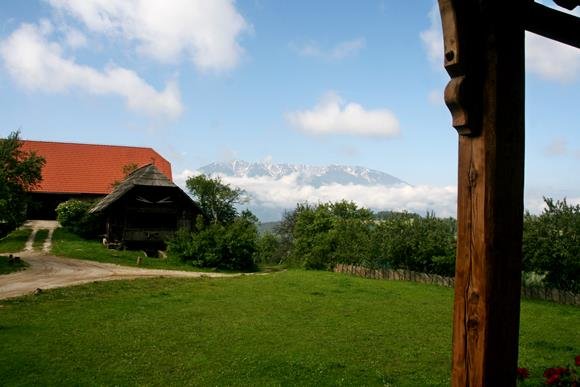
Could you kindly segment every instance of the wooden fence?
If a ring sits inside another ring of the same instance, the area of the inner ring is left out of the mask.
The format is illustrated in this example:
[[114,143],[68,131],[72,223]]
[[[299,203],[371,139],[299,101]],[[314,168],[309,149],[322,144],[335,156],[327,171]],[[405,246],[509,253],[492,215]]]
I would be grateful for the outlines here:
[[[337,264],[334,269],[334,272],[343,273],[366,278],[389,280],[399,280],[416,282],[430,284],[447,287],[454,287],[454,278],[431,274],[421,273],[407,270],[373,269],[359,266],[342,264]],[[534,287],[528,287],[522,286],[522,298],[545,300],[563,304],[580,306],[580,294],[550,288]]]

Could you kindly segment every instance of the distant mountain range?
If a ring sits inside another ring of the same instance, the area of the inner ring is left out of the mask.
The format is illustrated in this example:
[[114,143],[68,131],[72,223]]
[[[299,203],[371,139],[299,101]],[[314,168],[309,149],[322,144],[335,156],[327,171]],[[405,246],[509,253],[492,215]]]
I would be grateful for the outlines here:
[[[325,166],[296,165],[292,164],[277,164],[270,162],[248,162],[240,160],[212,163],[198,169],[197,172],[213,176],[219,176],[227,183],[245,190],[250,198],[249,204],[244,205],[257,215],[264,222],[281,220],[284,210],[294,209],[298,202],[308,201],[313,203],[345,199],[358,201],[361,191],[367,192],[371,189],[386,189],[411,187],[408,183],[387,173],[358,166],[333,165]],[[376,209],[389,209],[387,208],[372,208]]]
[[218,175],[226,177],[249,178],[269,177],[274,180],[279,180],[292,175],[300,185],[309,185],[318,188],[322,186],[334,184],[346,185],[350,184],[363,185],[380,185],[389,186],[407,183],[398,178],[383,172],[358,166],[333,165],[327,166],[314,166],[298,164],[276,164],[268,162],[249,162],[238,160],[227,162],[212,163],[199,169],[199,172],[209,175]]

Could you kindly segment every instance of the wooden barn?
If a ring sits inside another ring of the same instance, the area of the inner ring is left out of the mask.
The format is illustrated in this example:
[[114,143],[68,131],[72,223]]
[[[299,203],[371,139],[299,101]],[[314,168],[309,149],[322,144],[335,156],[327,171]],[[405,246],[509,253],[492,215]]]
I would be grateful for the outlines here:
[[198,215],[202,214],[201,208],[180,188],[172,182],[152,164],[148,164],[134,171],[109,194],[98,202],[89,212],[94,213],[99,213],[104,216],[106,223],[105,243],[110,247],[137,247],[154,250],[163,248],[166,240],[181,228],[189,229],[193,226]]
[[32,189],[29,194],[32,204],[28,209],[27,214],[28,219],[56,219],[55,209],[58,204],[70,199],[91,200],[102,198],[112,192],[114,183],[124,179],[126,166],[140,167],[149,164],[153,164],[170,180],[172,179],[171,164],[152,148],[126,146],[52,142],[23,140],[22,145],[22,151],[32,151],[46,159],[46,163],[42,170],[42,180],[40,184]]

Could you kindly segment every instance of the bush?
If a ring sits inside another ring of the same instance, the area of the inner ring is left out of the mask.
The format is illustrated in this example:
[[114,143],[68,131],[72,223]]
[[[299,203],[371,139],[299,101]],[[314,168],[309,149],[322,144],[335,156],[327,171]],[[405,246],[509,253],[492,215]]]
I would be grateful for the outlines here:
[[102,231],[102,219],[97,215],[89,213],[89,210],[93,207],[94,203],[93,201],[85,201],[72,199],[61,203],[56,207],[57,219],[61,226],[69,231],[81,236],[88,238],[96,238]]
[[450,276],[454,275],[456,235],[457,230],[456,221],[451,218],[442,219],[428,213],[426,217],[404,212],[385,212],[374,215],[369,209],[361,208],[351,202],[343,201],[316,205],[300,204],[293,213],[286,213],[283,221],[276,231],[281,232],[281,244],[290,244],[290,262],[295,265],[311,269],[328,269],[339,263],[352,264],[370,267],[398,268]]
[[256,255],[255,259],[256,263],[267,264],[280,264],[284,257],[282,250],[281,238],[277,235],[270,232],[267,232],[262,235],[260,235],[257,241],[257,248]]
[[215,268],[231,270],[251,270],[255,268],[254,256],[256,255],[258,235],[256,224],[242,216],[236,218],[233,222],[224,225],[219,223],[205,224],[202,217],[198,218],[195,232],[179,231],[168,243],[169,251],[184,261],[190,261],[194,266]]
[[402,213],[392,213],[379,224],[376,231],[377,250],[379,258],[377,264],[381,266],[449,276],[453,276],[455,263],[456,235],[456,221],[451,218],[444,219],[435,217],[431,212],[424,217],[404,212]]
[[370,242],[373,219],[372,213],[367,209],[357,207],[355,203],[344,201],[320,204],[316,206],[298,205],[294,219],[292,250],[291,255],[293,263],[308,269],[329,269],[338,263],[366,263],[372,259],[370,252],[372,250]]
[[545,275],[543,282],[548,286],[580,293],[580,205],[568,205],[566,200],[554,202],[552,198],[544,198],[546,208],[541,215],[537,216],[526,213],[524,217],[523,252],[523,266],[525,271],[538,273],[540,275]]

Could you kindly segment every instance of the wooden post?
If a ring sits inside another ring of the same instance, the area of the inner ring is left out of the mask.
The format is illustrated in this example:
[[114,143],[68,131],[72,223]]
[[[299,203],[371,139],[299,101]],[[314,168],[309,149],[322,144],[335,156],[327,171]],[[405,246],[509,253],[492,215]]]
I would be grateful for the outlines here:
[[445,67],[452,78],[445,91],[445,99],[453,118],[453,124],[459,132],[458,204],[458,235],[453,330],[452,386],[515,386],[518,351],[519,317],[521,276],[524,166],[524,44],[523,10],[526,0],[499,1],[493,0],[439,0],[445,43]]

